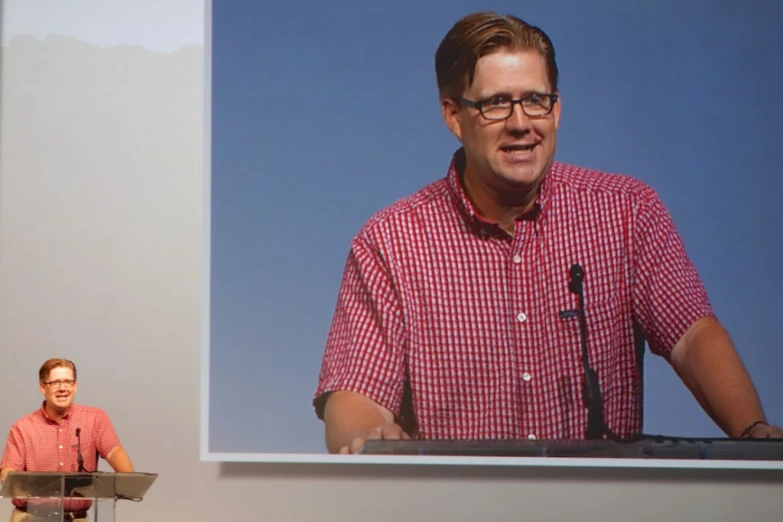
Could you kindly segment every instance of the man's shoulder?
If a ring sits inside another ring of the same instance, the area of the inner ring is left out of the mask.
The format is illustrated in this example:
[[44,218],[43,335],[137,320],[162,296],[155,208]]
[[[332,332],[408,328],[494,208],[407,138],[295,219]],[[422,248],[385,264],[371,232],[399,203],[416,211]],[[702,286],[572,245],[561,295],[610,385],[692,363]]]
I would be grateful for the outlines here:
[[101,408],[97,407],[79,404],[74,403],[71,407],[71,414],[88,415],[94,416],[97,415],[107,415],[105,410]]
[[442,178],[428,184],[414,193],[397,200],[376,212],[366,221],[359,232],[358,236],[374,235],[390,228],[396,228],[402,225],[413,226],[422,225],[428,221],[428,216],[432,215],[432,210],[436,207],[441,210],[451,196],[446,178]]
[[566,163],[555,162],[551,170],[551,174],[558,190],[566,190],[581,196],[589,197],[601,194],[608,197],[616,197],[640,199],[657,197],[656,191],[640,179],[630,175],[605,171]]
[[20,418],[19,418],[14,422],[13,426],[20,426],[25,425],[39,421],[45,420],[41,407],[37,408],[39,409],[34,410]]
[[[37,425],[41,423],[45,423],[47,419],[42,410],[42,408],[39,408],[18,419],[13,423],[12,427],[21,428],[28,426]],[[70,415],[88,416],[92,417],[99,416],[104,416],[108,414],[101,408],[77,404],[72,404],[70,411]]]
[[39,408],[15,420],[10,428],[11,432],[16,432],[24,434],[29,432],[42,424],[46,422],[40,408]]

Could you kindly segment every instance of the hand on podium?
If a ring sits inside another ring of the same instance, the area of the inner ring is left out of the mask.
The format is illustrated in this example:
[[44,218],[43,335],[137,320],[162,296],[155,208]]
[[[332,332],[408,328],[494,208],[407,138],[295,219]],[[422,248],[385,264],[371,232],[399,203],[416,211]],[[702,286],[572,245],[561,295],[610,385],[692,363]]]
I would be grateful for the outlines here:
[[750,427],[745,437],[754,439],[761,438],[783,438],[783,430],[778,426],[770,425],[765,422],[760,422]]
[[361,452],[365,445],[366,441],[382,439],[391,440],[399,440],[410,439],[410,436],[397,424],[393,422],[387,422],[366,432],[363,437],[354,438],[348,446],[343,446],[339,451],[340,454],[355,454]]
[[329,395],[324,408],[324,419],[326,427],[326,442],[330,453],[349,454],[361,453],[367,440],[383,439],[390,440],[410,439],[410,437],[400,425],[396,423],[394,413],[368,397],[359,393],[339,390],[334,392]]

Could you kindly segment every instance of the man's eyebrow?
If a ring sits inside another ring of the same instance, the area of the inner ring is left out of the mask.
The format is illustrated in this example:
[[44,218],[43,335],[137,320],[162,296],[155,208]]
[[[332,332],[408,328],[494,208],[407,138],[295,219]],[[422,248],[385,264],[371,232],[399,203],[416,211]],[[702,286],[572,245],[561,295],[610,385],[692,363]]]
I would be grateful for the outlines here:
[[511,98],[512,96],[511,92],[505,91],[494,91],[489,93],[480,95],[480,99],[483,99],[495,97],[506,97]]
[[[514,98],[514,96],[511,92],[507,91],[499,91],[486,94],[481,94],[478,98],[479,100],[483,100],[495,97]],[[532,95],[543,95],[548,94],[544,91],[538,90],[528,90],[523,92],[517,99],[526,97]]]

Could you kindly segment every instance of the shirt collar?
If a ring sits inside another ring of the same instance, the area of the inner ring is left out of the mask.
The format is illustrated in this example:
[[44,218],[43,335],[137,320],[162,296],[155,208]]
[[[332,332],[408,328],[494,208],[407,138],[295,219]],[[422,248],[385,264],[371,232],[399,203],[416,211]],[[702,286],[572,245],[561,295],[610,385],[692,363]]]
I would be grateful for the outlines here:
[[[50,423],[59,424],[59,422],[51,418],[48,414],[45,408],[47,402],[44,400],[41,405],[40,412],[45,421]],[[72,404],[66,413],[62,418],[62,420],[68,420],[74,405]]]

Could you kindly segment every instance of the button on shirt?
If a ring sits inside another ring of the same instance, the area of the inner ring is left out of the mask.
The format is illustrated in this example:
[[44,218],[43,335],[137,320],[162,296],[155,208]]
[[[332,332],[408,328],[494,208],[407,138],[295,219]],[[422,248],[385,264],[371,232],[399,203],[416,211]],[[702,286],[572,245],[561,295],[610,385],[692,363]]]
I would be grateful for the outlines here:
[[677,341],[695,320],[714,313],[667,210],[653,190],[633,178],[555,163],[546,175],[533,210],[517,218],[513,236],[480,216],[465,194],[459,177],[464,158],[460,149],[452,160],[447,176],[383,210],[369,220],[352,242],[327,343],[314,402],[317,415],[322,418],[324,400],[332,390],[361,392],[412,425],[415,437],[478,439],[535,437],[539,439],[584,438],[587,410],[582,399],[583,371],[581,357],[576,295],[568,291],[569,267],[577,262],[583,267],[585,304],[590,361],[601,381],[607,425],[616,433],[627,436],[642,431],[641,382],[634,349],[634,323],[639,325],[652,351],[666,358]]
[[[84,466],[87,471],[96,471],[97,467],[96,451],[104,460],[112,449],[120,445],[119,439],[107,414],[102,409],[74,404],[64,418],[58,422],[49,417],[43,406],[38,410],[20,419],[12,426],[0,466],[1,469],[7,466],[19,471],[45,471],[78,472],[78,450],[76,429],[80,427],[80,447]],[[89,509],[90,501],[66,500],[66,511],[79,511]],[[25,500],[13,499],[14,505],[21,506],[25,505]]]

